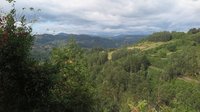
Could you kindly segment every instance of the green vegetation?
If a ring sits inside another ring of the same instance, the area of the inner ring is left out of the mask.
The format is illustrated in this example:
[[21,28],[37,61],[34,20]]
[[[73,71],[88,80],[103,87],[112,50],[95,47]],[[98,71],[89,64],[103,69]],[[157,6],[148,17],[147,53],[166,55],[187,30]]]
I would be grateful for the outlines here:
[[[63,48],[53,50],[51,58],[46,62],[39,62],[34,59],[30,56],[30,52],[32,44],[34,37],[31,33],[32,32],[31,28],[27,25],[26,21],[25,16],[22,16],[20,21],[21,25],[16,26],[16,22],[20,22],[15,19],[16,17],[16,11],[14,7],[13,8],[6,16],[1,16],[0,21],[0,111],[3,112],[88,112],[93,109],[95,102],[93,95],[94,92],[93,87],[88,78],[89,73],[86,66],[87,63],[82,55],[82,51],[72,40]],[[13,4],[12,6],[14,6],[14,1],[10,0],[9,2]]]
[[47,107],[47,105],[49,94],[49,90],[51,87],[53,82],[50,80],[51,76],[50,74],[53,69],[49,66],[40,65],[32,59],[29,58],[29,55],[33,39],[33,37],[31,34],[31,28],[26,25],[25,17],[23,15],[20,20],[21,24],[19,27],[15,26],[16,20],[15,21],[16,10],[12,9],[9,14],[5,15],[0,18],[0,86],[0,111],[11,112],[25,111],[29,112],[30,111],[37,110],[41,107]]
[[154,33],[150,36],[149,36],[148,40],[154,42],[163,42],[170,41],[172,38],[172,34],[170,32],[164,31],[166,32],[160,32]]
[[[14,7],[8,15],[1,15],[0,20],[0,111],[5,112],[128,112],[132,111],[135,112],[161,112],[200,112],[200,106],[200,46],[199,42],[200,36],[199,29],[191,29],[188,33],[178,32],[161,32],[152,34],[144,40],[131,46],[115,49],[105,49],[101,48],[85,49],[79,47],[73,39],[65,45],[55,48],[49,52],[50,57],[41,60],[43,57],[34,58],[31,51],[33,41],[35,37],[31,34],[32,30],[27,25],[25,16],[21,16],[21,25],[16,26],[16,11]],[[9,0],[12,4],[13,0]]]
[[[199,111],[198,105],[200,104],[198,101],[200,97],[199,94],[200,88],[199,83],[199,71],[200,59],[199,55],[200,47],[197,41],[199,33],[193,34],[189,33],[175,32],[165,32],[161,34],[162,32],[150,35],[147,39],[140,42],[132,46],[118,49],[110,51],[106,49],[102,51],[94,51],[90,52],[88,57],[88,62],[90,62],[92,57],[101,52],[107,52],[108,56],[108,60],[105,59],[106,56],[104,56],[104,64],[94,63],[90,66],[87,66],[90,68],[92,80],[96,83],[97,93],[98,99],[100,99],[99,103],[98,111],[112,112],[147,111],[162,111],[166,112],[173,111],[177,112],[184,111]],[[168,38],[168,36],[158,36],[159,35],[163,35],[165,34],[170,35],[170,39],[166,41],[166,37]],[[99,55],[99,59],[103,56]],[[94,62],[99,62],[97,61],[91,61]]]

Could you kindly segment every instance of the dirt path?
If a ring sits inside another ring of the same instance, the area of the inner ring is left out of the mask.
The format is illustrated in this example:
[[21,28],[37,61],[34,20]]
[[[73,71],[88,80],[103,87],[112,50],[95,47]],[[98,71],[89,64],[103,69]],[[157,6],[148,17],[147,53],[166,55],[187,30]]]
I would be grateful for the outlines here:
[[200,81],[199,81],[195,79],[190,78],[190,77],[185,76],[183,77],[179,77],[176,79],[182,80],[186,82],[193,83],[200,84]]
[[113,51],[112,51],[108,53],[108,60],[111,60],[112,58],[112,54],[115,52]]

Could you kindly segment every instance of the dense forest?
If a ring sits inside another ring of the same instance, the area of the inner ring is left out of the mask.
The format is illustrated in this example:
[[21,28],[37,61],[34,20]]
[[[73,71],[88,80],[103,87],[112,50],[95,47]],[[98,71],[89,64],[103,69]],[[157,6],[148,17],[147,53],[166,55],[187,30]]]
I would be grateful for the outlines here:
[[[32,29],[27,25],[25,16],[21,16],[20,20],[16,20],[16,9],[14,8],[7,14],[2,14],[0,18],[0,112],[200,112],[200,62],[200,30],[195,28],[191,29],[187,32],[169,32],[167,31],[154,33],[151,35],[135,44],[115,49],[96,48],[88,49],[79,47],[75,40],[72,39],[62,46],[52,49],[48,58],[40,60],[39,58],[36,59],[31,52],[35,37],[32,33]],[[20,21],[21,24],[18,27],[15,23]],[[13,0],[7,0],[12,4]]]

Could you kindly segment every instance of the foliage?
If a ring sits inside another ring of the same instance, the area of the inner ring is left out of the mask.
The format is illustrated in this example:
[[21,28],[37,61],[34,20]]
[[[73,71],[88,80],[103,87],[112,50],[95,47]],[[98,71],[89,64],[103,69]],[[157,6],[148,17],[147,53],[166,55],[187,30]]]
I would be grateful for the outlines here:
[[170,52],[175,52],[176,50],[176,45],[168,45],[167,48]]
[[138,50],[130,50],[123,48],[124,49],[120,49],[116,51],[112,54],[112,60],[114,61],[123,57],[133,54],[138,52]]
[[170,59],[171,59],[170,62],[171,62],[169,66],[166,69],[166,74],[168,78],[166,79],[172,79],[178,76],[180,76],[192,73],[194,76],[200,73],[198,72],[199,66],[198,62],[199,64],[199,58],[196,53],[197,52],[196,49],[192,48],[190,48],[190,51],[186,49],[186,51],[181,53],[172,55]]
[[[9,14],[0,17],[0,103],[0,111],[4,112],[91,112],[122,112],[133,111],[137,112],[141,111],[144,112],[148,111],[152,112],[156,111],[171,112],[188,112],[186,111],[196,112],[200,111],[200,88],[199,84],[200,52],[199,40],[199,29],[191,29],[187,34],[182,32],[160,32],[152,34],[149,38],[137,44],[141,46],[148,41],[153,41],[144,50],[138,50],[130,47],[110,50],[98,48],[94,49],[83,49],[79,48],[75,41],[71,40],[67,45],[58,48],[54,48],[51,53],[51,57],[45,61],[38,58],[36,62],[30,55],[30,51],[33,43],[33,37],[31,27],[27,26],[25,16],[22,16],[20,21],[15,20],[16,12],[14,7]],[[11,3],[14,3],[13,0],[7,0]],[[20,22],[20,25],[16,25],[16,22]],[[157,43],[154,47],[151,46]],[[108,59],[110,55],[112,58]]]
[[149,65],[150,67],[150,62],[149,61],[145,55],[141,56],[137,55],[131,55],[129,56],[128,56],[126,60],[124,62],[123,66],[126,72],[129,72],[134,73],[135,71],[135,73],[141,70],[142,66],[144,69],[145,70],[149,69],[148,68]]
[[171,34],[172,34],[172,38],[175,39],[180,39],[185,37],[185,32],[180,32],[172,31]]
[[193,28],[189,30],[188,33],[189,34],[195,34],[200,32],[200,28],[196,29],[198,28]]
[[[31,28],[27,26],[25,16],[21,17],[20,21],[17,21],[15,17],[16,15],[16,11],[14,7],[7,15],[0,17],[0,84],[0,111],[8,111],[6,112],[14,111],[12,112],[24,111],[28,112],[35,111],[39,111],[48,106],[49,90],[52,86],[52,83],[50,73],[54,73],[52,67],[47,65],[44,66],[39,64],[29,57],[29,55],[33,39],[33,35],[31,34],[32,30]],[[9,0],[9,2],[14,4],[13,0]],[[16,25],[17,22],[20,22],[20,25]]]
[[[32,34],[32,29],[27,25],[25,16],[22,16],[20,21],[16,20],[16,11],[14,7],[14,2],[11,0],[8,2],[13,3],[13,9],[6,15],[0,17],[0,86],[0,111],[11,112],[42,112],[46,111],[59,112],[63,111],[68,112],[68,111],[72,112],[91,111],[93,102],[93,88],[87,78],[89,74],[87,70],[87,67],[82,55],[83,53],[81,49],[73,42],[75,41],[70,42],[68,46],[53,51],[52,57],[49,63],[45,62],[37,62],[30,56],[30,52],[32,45],[34,37]],[[32,7],[30,10],[34,10]],[[20,24],[15,24],[20,22]]]
[[172,34],[170,32],[164,31],[165,32],[160,32],[154,33],[147,38],[147,40],[154,42],[163,42],[170,41],[172,38]]
[[94,66],[95,64],[100,65],[101,65],[105,64],[108,60],[108,53],[106,51],[102,50],[103,51],[94,51],[91,53],[92,52],[88,52],[92,54],[88,55],[88,57],[89,57],[87,61],[88,61],[89,66]]
[[[193,78],[199,77],[199,45],[193,46],[194,36],[199,35],[197,34],[192,36],[181,32],[172,32],[171,35],[174,40],[170,42],[163,42],[163,44],[156,47],[153,47],[143,51],[135,50],[136,49],[130,50],[126,48],[117,49],[112,51],[112,60],[106,60],[105,63],[98,63],[98,61],[92,61],[88,61],[88,63],[93,62],[92,66],[89,66],[89,68],[93,77],[92,78],[96,84],[97,87],[98,107],[94,110],[99,111],[111,112],[109,111],[118,112],[125,112],[133,110],[136,111],[175,111],[199,111],[199,107],[197,106],[199,97],[195,94],[191,92],[192,96],[190,97],[184,102],[184,97],[188,97],[189,90],[199,92],[198,80],[192,82]],[[93,56],[98,60],[97,56],[95,52],[91,52],[85,56],[91,58]],[[188,81],[184,77],[193,77]],[[140,109],[136,106],[141,104],[143,104]],[[105,49],[105,53],[109,53]],[[103,56],[99,55],[99,60],[101,56]],[[193,99],[193,97],[197,99],[198,100]],[[143,44],[144,42],[139,44]]]
[[51,60],[54,66],[56,66],[59,72],[58,72],[56,77],[55,84],[51,91],[52,92],[52,96],[53,106],[52,110],[57,111],[64,112],[62,111],[69,112],[67,111],[74,112],[83,112],[87,111],[88,112],[92,110],[93,99],[92,94],[92,89],[93,89],[88,79],[89,75],[86,66],[86,64],[82,56],[82,52],[80,48],[78,47],[74,41],[70,41],[67,46],[63,48],[55,49],[53,50]]

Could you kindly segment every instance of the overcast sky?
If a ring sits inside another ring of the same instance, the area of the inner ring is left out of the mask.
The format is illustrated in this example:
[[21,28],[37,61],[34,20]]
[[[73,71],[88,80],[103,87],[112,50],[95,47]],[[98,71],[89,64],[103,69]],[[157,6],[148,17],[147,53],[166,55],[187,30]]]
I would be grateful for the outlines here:
[[[41,9],[41,12],[35,13],[34,17],[37,17],[38,21],[33,26],[34,32],[41,33],[56,33],[63,32],[67,33],[86,34],[111,34],[115,35],[120,34],[141,34],[167,30],[168,31],[185,31],[193,27],[200,27],[200,0],[17,0],[16,6],[18,10],[24,7],[33,7],[36,9]],[[0,7],[4,10],[9,9],[5,2],[5,0],[0,0]],[[29,13],[29,17],[33,13]]]

